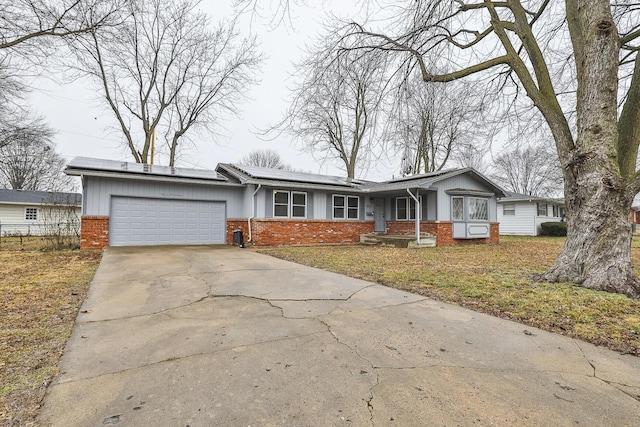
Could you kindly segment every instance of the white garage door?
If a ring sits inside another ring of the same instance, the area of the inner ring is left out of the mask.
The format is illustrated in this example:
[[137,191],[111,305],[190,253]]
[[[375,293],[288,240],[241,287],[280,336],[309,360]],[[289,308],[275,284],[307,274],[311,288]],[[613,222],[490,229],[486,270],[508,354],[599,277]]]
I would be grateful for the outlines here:
[[126,197],[112,197],[109,233],[109,244],[113,246],[141,245],[184,244],[200,244],[225,243],[225,204],[221,202],[176,200]]

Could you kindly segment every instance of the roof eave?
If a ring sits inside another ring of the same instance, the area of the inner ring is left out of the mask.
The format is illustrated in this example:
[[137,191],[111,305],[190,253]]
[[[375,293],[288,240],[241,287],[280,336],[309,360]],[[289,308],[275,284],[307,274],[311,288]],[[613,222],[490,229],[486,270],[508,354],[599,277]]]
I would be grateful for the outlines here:
[[120,172],[77,168],[71,167],[67,167],[64,172],[68,175],[75,176],[90,176],[110,178],[122,178],[152,181],[168,182],[187,183],[195,183],[205,185],[214,185],[234,187],[244,187],[244,184],[232,183],[225,180],[218,180],[207,178],[183,177],[161,175],[145,174],[130,172]]

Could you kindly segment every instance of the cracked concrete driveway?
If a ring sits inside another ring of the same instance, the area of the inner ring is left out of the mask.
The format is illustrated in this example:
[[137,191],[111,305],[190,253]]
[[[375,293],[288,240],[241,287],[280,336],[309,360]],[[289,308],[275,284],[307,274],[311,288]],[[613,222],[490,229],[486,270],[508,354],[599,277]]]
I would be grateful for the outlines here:
[[252,251],[225,247],[149,247],[141,248],[107,248],[60,364],[62,373],[50,386],[38,422],[55,426],[396,426],[489,426],[640,426],[640,359],[619,354],[578,341],[377,285],[261,255]]

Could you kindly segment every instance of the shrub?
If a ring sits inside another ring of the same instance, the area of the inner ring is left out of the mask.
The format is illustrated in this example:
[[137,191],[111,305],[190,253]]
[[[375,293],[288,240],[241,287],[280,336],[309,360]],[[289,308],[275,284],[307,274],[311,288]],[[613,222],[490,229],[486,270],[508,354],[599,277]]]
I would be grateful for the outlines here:
[[555,236],[567,236],[567,224],[564,222],[546,222],[541,224],[542,235]]

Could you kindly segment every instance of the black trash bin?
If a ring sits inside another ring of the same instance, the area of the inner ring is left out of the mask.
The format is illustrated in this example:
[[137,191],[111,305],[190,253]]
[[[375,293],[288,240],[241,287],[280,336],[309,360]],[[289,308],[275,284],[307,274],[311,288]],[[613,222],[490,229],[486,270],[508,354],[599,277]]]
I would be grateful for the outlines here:
[[238,244],[242,249],[244,247],[243,236],[243,232],[240,230],[237,230],[233,231],[233,240],[234,244]]

